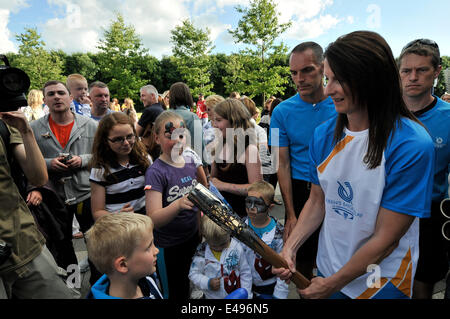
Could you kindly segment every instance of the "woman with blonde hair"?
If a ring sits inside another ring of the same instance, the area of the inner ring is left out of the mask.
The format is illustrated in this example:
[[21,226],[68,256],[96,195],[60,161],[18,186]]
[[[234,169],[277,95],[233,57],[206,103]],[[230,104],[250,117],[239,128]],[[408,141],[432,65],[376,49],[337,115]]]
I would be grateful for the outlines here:
[[[276,179],[277,170],[274,168],[276,167],[272,161],[271,155],[269,151],[267,133],[265,129],[256,123],[256,119],[259,114],[258,110],[254,101],[248,97],[244,96],[240,100],[246,107],[252,116],[251,120],[250,120],[254,127],[257,138],[259,152],[262,168],[263,179],[266,181],[271,183],[274,188],[276,187]],[[281,204],[277,199],[275,202],[277,204]],[[275,178],[275,184],[273,182]]]
[[219,141],[214,153],[214,160],[211,166],[211,177],[210,181],[214,184],[234,210],[241,217],[246,216],[245,203],[244,199],[247,195],[247,189],[252,183],[262,180],[261,167],[261,162],[259,157],[255,130],[251,121],[251,115],[241,101],[237,99],[231,98],[217,104],[214,109],[214,127],[218,129],[217,133],[223,138]]
[[43,109],[43,94],[41,90],[33,89],[29,92],[27,99],[28,105],[29,106],[23,107],[21,109],[24,114],[29,122],[36,120],[42,117],[46,114]]
[[162,94],[161,98],[162,96],[162,101],[161,105],[162,105],[164,109],[168,110],[170,107],[169,98],[170,100],[169,90],[167,90]]
[[205,100],[206,111],[208,115],[208,121],[203,127],[203,139],[205,143],[205,147],[209,147],[207,146],[214,141],[215,137],[215,129],[213,126],[214,112],[214,108],[218,103],[223,101],[225,100],[222,96],[218,95],[209,95]]
[[126,98],[124,99],[124,103],[121,107],[121,110],[124,111],[126,109],[130,108],[134,110],[134,103],[132,99],[130,98]]

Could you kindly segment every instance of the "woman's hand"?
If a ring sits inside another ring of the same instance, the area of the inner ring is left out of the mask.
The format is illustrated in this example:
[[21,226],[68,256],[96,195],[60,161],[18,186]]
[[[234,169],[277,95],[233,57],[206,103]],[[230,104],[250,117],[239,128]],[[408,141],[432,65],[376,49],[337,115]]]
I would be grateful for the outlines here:
[[308,287],[302,290],[298,289],[299,294],[306,299],[323,299],[327,298],[333,294],[336,290],[334,286],[329,278],[317,277],[312,278],[311,283]]
[[42,196],[41,192],[37,190],[34,190],[29,193],[28,193],[26,201],[28,206],[32,205],[37,206],[42,202]]

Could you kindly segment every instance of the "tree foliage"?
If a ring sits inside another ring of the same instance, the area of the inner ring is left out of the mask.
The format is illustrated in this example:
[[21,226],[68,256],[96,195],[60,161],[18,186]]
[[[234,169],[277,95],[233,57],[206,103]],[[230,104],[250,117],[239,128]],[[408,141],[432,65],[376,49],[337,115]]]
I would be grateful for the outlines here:
[[91,53],[75,53],[66,56],[65,61],[64,74],[69,75],[75,73],[82,74],[87,80],[89,82],[96,80],[96,76],[99,70],[99,67],[96,62],[95,55]]
[[279,45],[274,45],[277,38],[290,27],[291,23],[279,23],[276,5],[273,0],[251,0],[248,7],[237,6],[235,9],[242,15],[235,30],[229,30],[229,33],[233,35],[236,43],[242,43],[247,45],[246,49],[240,52],[236,59],[230,60],[229,69],[231,73],[226,80],[227,84],[226,86],[229,91],[236,90],[247,94],[251,97],[262,95],[263,102],[265,102],[265,96],[278,94],[284,92],[284,88],[288,81],[288,68],[277,63],[281,58],[287,54],[287,49],[283,43]]
[[38,34],[37,29],[31,28],[26,28],[24,33],[17,35],[16,38],[20,44],[19,47],[18,53],[11,62],[12,66],[20,68],[26,71],[30,79],[30,89],[41,89],[48,80],[58,80],[65,81],[65,77],[62,75],[63,61],[57,53],[53,51],[50,52],[45,49],[45,42],[41,40],[40,34]]
[[101,76],[108,86],[113,96],[121,100],[127,97],[136,98],[139,94],[139,89],[146,84],[151,79],[144,79],[145,71],[146,68],[151,68],[152,61],[147,59],[148,50],[143,47],[140,37],[137,35],[133,26],[126,25],[121,14],[117,14],[116,20],[112,22],[108,29],[104,30],[104,37],[99,42],[98,48],[100,52],[97,59]]
[[[450,69],[450,57],[448,56],[443,56],[441,66],[442,64],[442,70],[440,74],[438,79],[438,83],[435,89],[435,94],[439,97],[440,97],[446,92],[450,93],[450,92],[446,87],[445,77],[444,70],[449,69]],[[450,82],[448,85],[450,86]]]
[[[41,36],[36,29],[26,28],[22,34],[16,36],[19,43],[18,53],[7,53],[11,66],[21,68],[30,76],[31,88],[42,88],[47,80],[58,80],[65,81],[66,76],[73,73],[79,73],[85,76],[89,83],[99,80],[108,84],[112,96],[122,101],[127,97],[132,98],[138,111],[142,108],[139,98],[139,90],[143,85],[153,84],[161,94],[174,83],[180,81],[187,82],[195,98],[201,93],[208,95],[213,93],[228,96],[233,90],[248,95],[260,105],[264,103],[265,97],[271,95],[279,96],[284,99],[295,94],[296,89],[290,80],[289,74],[287,49],[282,42],[276,45],[277,40],[290,24],[281,24],[278,20],[279,15],[273,0],[251,0],[248,7],[237,6],[236,11],[242,15],[235,30],[229,30],[236,42],[246,45],[244,50],[229,55],[221,53],[212,54],[213,45],[210,40],[210,31],[196,28],[190,20],[186,20],[171,31],[172,55],[158,59],[149,54],[149,50],[145,49],[140,38],[132,25],[126,25],[123,17],[119,13],[104,32],[103,37],[98,43],[99,53],[76,53],[68,54],[60,50],[47,50]],[[436,96],[440,96],[446,91],[443,71],[441,72],[435,91]],[[442,70],[450,68],[450,57],[442,56]]]
[[171,41],[174,45],[172,50],[178,70],[181,75],[184,82],[190,87],[192,95],[197,98],[200,93],[207,95],[212,94],[213,83],[211,82],[209,70],[209,55],[213,47],[209,37],[210,32],[209,29],[204,30],[195,27],[193,23],[188,19],[183,21],[181,25],[174,28],[171,32]]

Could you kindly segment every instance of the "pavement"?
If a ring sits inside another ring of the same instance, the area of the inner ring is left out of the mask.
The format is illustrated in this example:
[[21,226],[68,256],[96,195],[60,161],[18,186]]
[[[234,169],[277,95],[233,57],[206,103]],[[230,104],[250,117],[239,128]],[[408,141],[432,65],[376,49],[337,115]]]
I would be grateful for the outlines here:
[[[84,238],[79,239],[74,239],[73,241],[75,250],[79,263],[84,263],[87,259],[87,253]],[[81,273],[81,289],[80,287],[81,298],[85,298],[89,291],[90,287],[89,281],[90,275],[89,268],[87,271]],[[433,295],[433,299],[444,299],[445,288],[446,284],[445,279],[435,284]],[[275,205],[271,211],[271,215],[275,217],[280,223],[284,224],[284,204],[280,205]],[[289,290],[288,299],[299,299],[299,296],[297,292],[296,287],[292,282],[289,286]],[[277,186],[275,194],[275,198],[282,202],[283,202],[279,187]],[[450,269],[447,275],[448,277],[450,274]]]

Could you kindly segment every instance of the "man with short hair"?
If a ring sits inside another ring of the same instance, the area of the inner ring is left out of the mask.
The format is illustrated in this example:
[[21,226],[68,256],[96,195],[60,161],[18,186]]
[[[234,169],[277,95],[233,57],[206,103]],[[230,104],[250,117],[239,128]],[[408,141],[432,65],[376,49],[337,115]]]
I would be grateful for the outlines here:
[[[315,42],[306,42],[298,45],[291,52],[289,62],[291,77],[297,89],[297,94],[279,104],[273,112],[271,119],[269,141],[275,154],[279,153],[279,166],[277,174],[280,188],[285,206],[285,223],[284,240],[286,240],[296,223],[300,213],[309,196],[310,188],[309,165],[309,143],[316,127],[327,120],[336,115],[334,105],[330,97],[325,96],[323,81],[324,70],[323,61],[323,49]],[[307,277],[312,279],[317,250],[319,230],[317,230],[302,246],[297,254],[297,269]]]
[[145,109],[144,110],[137,124],[136,129],[138,135],[142,136],[145,130],[149,124],[153,124],[156,119],[164,110],[160,103],[158,101],[158,92],[156,88],[152,85],[145,85],[140,90],[140,98],[143,103]]
[[92,103],[91,114],[91,118],[99,122],[104,116],[113,112],[110,108],[110,94],[109,89],[105,83],[98,81],[94,81],[96,82],[91,83],[89,87],[89,97]]
[[413,290],[413,298],[422,299],[432,299],[434,284],[444,278],[449,268],[446,252],[446,243],[441,233],[441,229],[444,222],[444,219],[440,212],[440,203],[446,196],[450,157],[450,104],[433,95],[432,90],[435,81],[438,77],[441,70],[440,54],[438,46],[434,41],[427,39],[418,39],[409,43],[403,48],[399,60],[399,70],[402,83],[404,101],[409,109],[426,127],[434,142],[436,157],[432,197],[431,218],[420,219],[419,257]]
[[31,123],[33,131],[46,163],[50,180],[55,188],[57,193],[66,205],[70,213],[71,220],[67,222],[71,225],[75,212],[80,225],[81,231],[85,232],[92,226],[93,222],[90,206],[90,184],[89,180],[90,172],[88,165],[92,156],[92,145],[97,127],[97,122],[90,118],[75,113],[70,110],[71,98],[67,89],[63,83],[58,81],[48,81],[43,88],[44,101],[48,106],[50,112],[44,117]]

